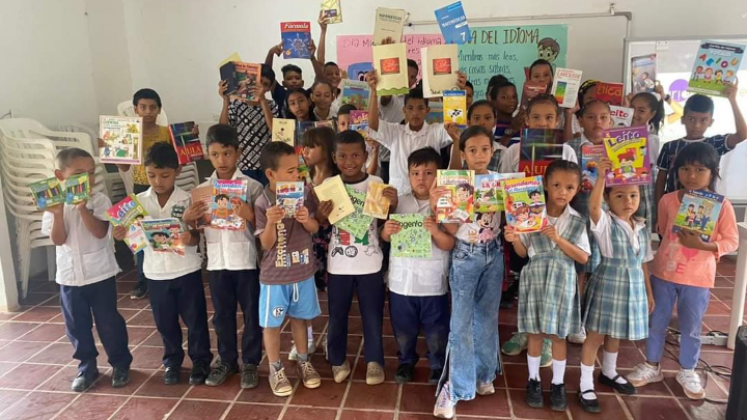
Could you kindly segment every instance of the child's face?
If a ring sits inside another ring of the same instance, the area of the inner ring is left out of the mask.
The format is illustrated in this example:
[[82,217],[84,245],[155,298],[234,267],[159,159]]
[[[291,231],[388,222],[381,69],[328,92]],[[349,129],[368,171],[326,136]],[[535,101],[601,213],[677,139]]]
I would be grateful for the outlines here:
[[405,117],[411,128],[415,128],[419,129],[424,124],[426,115],[430,112],[425,99],[409,99],[405,105],[404,109]]
[[216,202],[217,207],[223,209],[227,208],[228,206],[229,201],[228,198],[224,197],[220,197]]
[[495,117],[493,110],[490,106],[486,105],[482,105],[476,107],[470,115],[469,126],[481,126],[491,132],[495,129],[496,122]]
[[474,89],[468,86],[466,88],[466,104],[468,110],[472,105],[474,101]]
[[530,111],[526,116],[526,123],[529,129],[555,129],[557,125],[557,108],[552,103],[544,102],[537,103],[532,106]]
[[651,109],[647,101],[641,97],[638,97],[631,102],[631,106],[634,110],[634,114],[632,120],[632,126],[644,126],[648,125],[651,120],[655,115],[655,110]]
[[284,74],[283,79],[282,85],[287,89],[296,88],[303,88],[304,84],[304,81],[301,74],[297,72],[293,71],[289,71]]
[[493,139],[483,135],[479,135],[465,140],[464,157],[467,163],[469,169],[484,173],[487,169],[489,163],[493,153]]
[[161,110],[157,103],[154,99],[140,99],[134,109],[135,113],[139,116],[143,118],[143,124],[155,124],[158,115],[160,114]]
[[79,158],[70,159],[67,163],[66,169],[60,170],[55,170],[56,177],[60,180],[64,180],[72,176],[87,173],[89,178],[89,185],[95,185],[95,163],[92,158],[84,157],[77,157]]
[[299,180],[299,175],[298,164],[299,166],[298,155],[294,154],[283,155],[278,160],[278,164],[276,170],[270,169],[266,170],[266,175],[274,187],[276,182],[295,182]]
[[290,111],[297,119],[301,121],[305,121],[309,119],[309,112],[310,104],[308,98],[303,94],[299,92],[291,94],[288,98],[288,106]]
[[570,171],[560,170],[556,170],[551,173],[549,177],[545,179],[545,185],[547,193],[548,201],[558,208],[565,208],[575,196],[579,189],[580,181],[578,174]]
[[604,131],[610,128],[612,122],[609,109],[603,102],[595,102],[586,108],[582,117],[580,123],[584,131],[585,136],[593,143],[597,144],[602,142]]
[[413,67],[408,67],[408,77],[409,87],[411,88],[415,86],[417,84],[418,70]]
[[326,111],[329,110],[333,100],[333,96],[332,92],[327,84],[321,83],[314,88],[314,90],[312,93],[312,101],[318,109]]
[[531,69],[530,77],[530,81],[540,83],[549,86],[553,83],[553,76],[552,69],[547,65],[538,65]]
[[215,169],[219,179],[230,179],[233,175],[237,167],[237,163],[239,158],[239,152],[237,148],[230,146],[225,146],[219,143],[211,143],[208,148],[209,157],[212,165]]
[[598,85],[593,85],[593,86],[587,89],[582,98],[584,104],[591,102],[595,97]]
[[711,183],[713,174],[710,169],[697,162],[688,163],[678,168],[677,174],[679,181],[686,190],[707,190]]
[[429,198],[430,189],[437,176],[438,164],[434,162],[430,162],[417,166],[410,166],[409,171],[409,176],[410,184],[416,198],[423,199]]
[[341,173],[342,179],[358,179],[361,175],[363,166],[367,158],[367,153],[364,145],[356,143],[354,144],[349,144],[339,143],[334,154],[334,160]]
[[631,185],[629,186],[620,186],[612,187],[607,196],[607,202],[611,211],[623,220],[627,220],[637,212],[640,200],[640,193],[638,185]]
[[338,66],[334,65],[324,66],[324,75],[325,79],[335,87],[339,86],[341,79],[341,72]]
[[709,76],[713,74],[713,69],[711,68],[709,68],[705,70],[706,75]]
[[713,124],[714,120],[711,114],[702,112],[696,112],[687,110],[682,118],[682,122],[685,126],[686,130],[686,137],[689,139],[699,139],[704,137],[707,129]]
[[471,192],[466,188],[458,187],[456,191],[457,201],[460,202],[464,202],[468,201],[471,195]]
[[168,239],[168,237],[164,235],[160,234],[153,236],[153,240],[158,244],[163,244],[167,243]]
[[523,222],[529,219],[529,213],[525,211],[519,211],[519,212],[516,217],[519,222]]
[[157,194],[165,194],[173,191],[176,177],[180,173],[180,168],[176,169],[170,168],[157,168],[153,166],[146,166],[146,175],[150,185]]
[[510,115],[514,113],[518,105],[518,100],[516,88],[513,86],[507,86],[500,89],[497,94],[496,99],[494,104],[497,111],[503,114]]
[[326,160],[325,157],[324,148],[318,145],[311,147],[303,147],[303,156],[308,166],[315,166],[321,164]]
[[341,132],[349,130],[350,126],[350,121],[351,119],[349,114],[342,114],[337,116],[337,128],[338,132]]

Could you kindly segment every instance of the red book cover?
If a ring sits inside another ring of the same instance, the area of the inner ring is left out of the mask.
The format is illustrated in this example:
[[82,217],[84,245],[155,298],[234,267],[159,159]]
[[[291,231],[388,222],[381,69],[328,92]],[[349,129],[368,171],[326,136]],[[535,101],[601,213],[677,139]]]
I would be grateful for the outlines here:
[[178,154],[180,166],[200,160],[204,158],[203,148],[198,135],[194,133],[195,124],[192,120],[188,122],[170,124],[169,129],[173,145]]
[[622,83],[613,83],[601,82],[597,84],[596,89],[595,99],[603,101],[608,103],[614,106],[621,106],[624,92]]
[[528,81],[524,83],[522,94],[521,103],[522,109],[526,109],[528,104],[530,100],[539,95],[547,92],[548,85],[538,82]]

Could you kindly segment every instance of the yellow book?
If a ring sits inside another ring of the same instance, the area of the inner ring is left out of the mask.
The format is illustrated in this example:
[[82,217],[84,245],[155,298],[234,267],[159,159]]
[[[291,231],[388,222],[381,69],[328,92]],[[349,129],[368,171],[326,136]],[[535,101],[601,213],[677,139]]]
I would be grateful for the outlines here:
[[452,123],[462,128],[466,128],[467,118],[466,91],[443,91],[443,105],[444,123]]
[[355,212],[355,208],[348,194],[341,177],[339,175],[330,178],[320,185],[315,187],[314,191],[320,203],[324,201],[332,201],[335,206],[328,218],[330,223],[334,224],[349,215]]
[[288,119],[277,118],[273,118],[272,137],[272,141],[280,141],[288,144],[291,146],[295,146],[295,138],[296,120]]
[[321,7],[322,13],[322,17],[326,19],[328,24],[335,24],[342,23],[341,0],[322,0]]
[[376,182],[370,182],[368,188],[363,209],[363,214],[372,217],[385,220],[388,218],[388,214],[391,203],[389,199],[383,196],[383,192],[389,186],[385,184]]
[[405,43],[375,46],[373,48],[373,55],[374,67],[378,73],[379,77],[377,92],[378,96],[397,95],[403,95],[409,93],[409,83],[406,52],[407,47]]
[[238,53],[237,52],[233,52],[233,53],[221,62],[218,67],[219,68],[226,64],[230,62],[240,62],[242,61]]

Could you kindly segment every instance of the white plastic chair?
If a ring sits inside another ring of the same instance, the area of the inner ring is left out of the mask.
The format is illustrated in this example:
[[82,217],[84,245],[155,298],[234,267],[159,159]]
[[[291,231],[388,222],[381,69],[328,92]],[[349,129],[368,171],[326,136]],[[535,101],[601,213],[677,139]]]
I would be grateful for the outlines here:
[[[132,117],[136,116],[133,105],[131,100],[122,102],[118,105],[117,109],[120,116],[128,116]],[[161,107],[161,111],[156,120],[156,124],[162,126],[168,126],[168,118],[164,109]]]

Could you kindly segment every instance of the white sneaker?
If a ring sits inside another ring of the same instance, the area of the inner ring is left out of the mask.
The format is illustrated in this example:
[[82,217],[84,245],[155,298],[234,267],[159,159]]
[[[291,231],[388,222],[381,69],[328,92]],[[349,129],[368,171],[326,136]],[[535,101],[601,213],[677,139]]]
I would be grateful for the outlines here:
[[450,385],[447,381],[442,388],[438,396],[434,409],[433,416],[444,419],[452,419],[454,416],[454,409],[455,405],[450,398]]
[[298,367],[299,376],[301,377],[303,384],[306,388],[313,389],[318,388],[321,384],[321,378],[310,362],[299,362]]
[[682,386],[684,392],[689,399],[698,400],[704,399],[705,395],[705,391],[702,387],[699,375],[693,370],[689,370],[681,369],[678,373],[676,377],[677,382]]
[[366,383],[368,385],[377,385],[383,383],[385,379],[385,374],[384,370],[382,366],[376,362],[371,362],[367,364]]
[[269,381],[272,391],[275,395],[281,397],[285,397],[291,395],[293,391],[293,387],[285,374],[284,368],[279,369],[281,370],[276,371],[274,367],[270,364]]
[[586,338],[586,332],[584,327],[582,327],[580,332],[579,333],[569,334],[568,339],[571,343],[578,344],[582,344],[585,342]]
[[[288,358],[289,361],[298,361],[298,351],[296,346],[295,343],[289,353]],[[310,356],[313,355],[316,350],[316,347],[314,342],[309,342],[308,345],[308,353],[306,353]]]
[[653,366],[647,363],[641,363],[635,367],[635,369],[626,378],[634,387],[638,388],[653,383],[662,382],[664,378],[660,366]]
[[490,395],[495,393],[495,389],[493,383],[491,382],[488,382],[484,383],[478,383],[476,389],[477,394],[483,396]]
[[342,365],[338,366],[332,366],[333,378],[336,383],[342,383],[347,379],[351,372],[351,368],[349,362],[346,360]]

